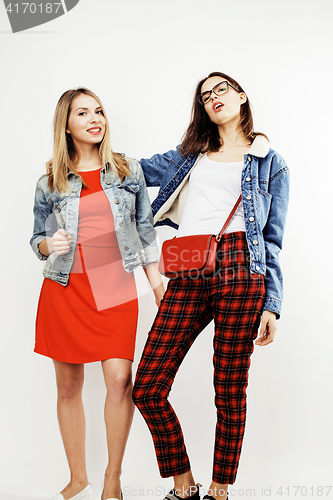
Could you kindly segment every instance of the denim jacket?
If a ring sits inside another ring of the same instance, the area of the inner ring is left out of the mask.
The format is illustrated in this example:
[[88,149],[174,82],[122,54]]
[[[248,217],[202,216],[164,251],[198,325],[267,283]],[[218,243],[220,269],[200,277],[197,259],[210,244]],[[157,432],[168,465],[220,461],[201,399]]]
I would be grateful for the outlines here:
[[[79,205],[82,182],[80,177],[70,172],[68,176],[69,188],[67,192],[50,191],[47,176],[42,177],[37,183],[35,194],[33,235],[30,241],[32,248],[40,260],[46,260],[43,272],[44,277],[49,278],[65,286],[67,285],[74,258],[76,244],[79,213]],[[127,158],[131,173],[123,182],[115,176],[109,167],[104,167],[101,171],[101,185],[110,203],[114,219],[116,234],[124,267],[127,272],[133,271],[136,267],[158,261],[159,253],[155,238],[155,231],[153,227],[153,218],[148,194],[143,174],[139,162]],[[66,255],[58,256],[53,252],[47,257],[40,253],[38,246],[46,237],[51,237],[58,228],[64,228],[72,237],[71,249]]]
[[[250,269],[252,273],[265,275],[266,298],[263,309],[275,312],[278,318],[280,316],[283,293],[283,283],[281,270],[279,262],[279,253],[282,248],[282,244],[289,198],[289,169],[281,156],[269,147],[268,141],[262,136],[256,136],[248,154],[244,155],[244,165],[241,182],[247,241],[250,254]],[[197,157],[192,155],[187,158],[180,155],[178,149],[169,151],[162,155],[155,155],[149,159],[141,159],[140,161],[148,186],[161,186],[158,195],[152,204],[155,225],[169,225],[174,228],[178,228],[188,187],[189,176],[201,155]]]

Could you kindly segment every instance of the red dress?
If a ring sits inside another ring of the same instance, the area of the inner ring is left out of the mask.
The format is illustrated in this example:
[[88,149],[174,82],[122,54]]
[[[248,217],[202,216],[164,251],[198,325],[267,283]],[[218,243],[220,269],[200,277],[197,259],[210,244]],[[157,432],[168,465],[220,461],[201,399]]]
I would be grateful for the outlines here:
[[74,261],[67,286],[65,287],[50,279],[44,279],[40,295],[36,320],[36,339],[34,351],[56,360],[71,363],[83,363],[115,358],[121,358],[133,360],[138,316],[138,302],[135,281],[133,273],[127,273],[124,269],[114,226],[113,216],[109,202],[100,184],[100,170],[79,172],[89,188],[82,188],[80,200],[78,232],[78,238]]

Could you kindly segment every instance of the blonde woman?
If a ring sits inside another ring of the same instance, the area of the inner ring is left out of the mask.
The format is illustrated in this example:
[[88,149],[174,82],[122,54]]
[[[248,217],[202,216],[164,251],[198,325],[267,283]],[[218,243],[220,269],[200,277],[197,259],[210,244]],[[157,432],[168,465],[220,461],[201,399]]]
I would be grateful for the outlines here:
[[60,429],[70,471],[70,483],[52,500],[91,500],[92,492],[87,475],[85,459],[85,419],[82,401],[82,390],[84,378],[84,363],[101,361],[107,392],[105,404],[105,420],[109,461],[105,473],[102,500],[121,499],[121,465],[133,415],[131,370],[134,352],[138,312],[138,304],[133,271],[138,265],[143,265],[159,307],[164,291],[162,281],[157,269],[158,253],[152,221],[152,214],[144,178],[139,163],[111,150],[109,124],[101,101],[94,93],[84,88],[66,91],[58,101],[54,119],[54,146],[52,171],[38,181],[35,194],[33,235],[30,242],[38,258],[46,261],[43,273],[44,277],[37,310],[35,352],[51,358],[55,368],[58,396],[57,410]]

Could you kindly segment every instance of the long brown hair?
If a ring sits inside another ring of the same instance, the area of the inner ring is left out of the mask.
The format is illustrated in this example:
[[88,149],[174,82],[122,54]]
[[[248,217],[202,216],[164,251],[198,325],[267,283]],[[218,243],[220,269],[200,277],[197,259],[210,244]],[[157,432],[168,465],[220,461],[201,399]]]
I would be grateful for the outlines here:
[[[82,94],[88,95],[94,98],[98,103],[102,110],[105,120],[105,133],[103,138],[99,145],[99,154],[102,159],[103,164],[112,169],[115,175],[119,176],[122,180],[131,173],[127,162],[123,154],[113,152],[111,147],[110,134],[110,128],[104,108],[98,96],[88,89],[83,87],[75,89],[70,89],[63,93],[58,102],[55,110],[53,126],[54,130],[54,142],[52,166],[52,170],[48,177],[48,185],[52,192],[56,188],[59,192],[68,190],[68,174],[70,171],[79,176],[81,175],[77,170],[77,164],[79,156],[79,152],[76,147],[70,134],[66,133],[67,124],[72,104],[75,98]],[[83,186],[85,186],[83,179],[82,180]]]
[[[201,92],[201,88],[204,82],[211,77],[218,76],[232,84],[239,92],[245,92],[236,80],[225,74],[220,72],[212,72],[198,83],[196,89],[192,107],[191,120],[188,128],[183,137],[179,150],[180,154],[186,157],[191,154],[196,155],[210,151],[218,151],[222,144],[217,125],[211,121],[203,105],[200,104],[197,99]],[[240,114],[240,126],[245,137],[252,143],[254,139],[257,135],[262,135],[268,139],[265,134],[258,132],[254,132],[253,123],[253,119],[249,99],[241,105]]]

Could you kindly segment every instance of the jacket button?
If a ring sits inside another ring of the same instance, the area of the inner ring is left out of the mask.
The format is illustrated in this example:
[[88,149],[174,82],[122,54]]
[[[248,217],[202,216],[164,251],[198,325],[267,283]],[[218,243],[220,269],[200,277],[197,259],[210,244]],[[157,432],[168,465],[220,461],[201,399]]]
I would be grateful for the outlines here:
[[247,177],[246,180],[247,182],[251,181],[251,177]]
[[247,198],[247,200],[251,200],[252,196],[251,198],[251,195],[249,195],[245,198]]
[[121,227],[124,225],[123,221],[120,221],[119,224],[120,228]]
[[110,185],[112,183],[110,182],[112,181],[108,180],[107,179],[106,184]]
[[251,161],[251,157],[249,156],[247,157],[248,161]]
[[129,250],[129,247],[128,246],[124,246],[124,250],[127,251]]
[[260,271],[260,266],[257,265],[256,268],[257,271]]
[[249,221],[252,222],[255,220],[254,217],[249,217]]
[[253,240],[253,244],[256,245],[258,245],[258,241],[257,240]]
[[115,203],[117,204],[121,203],[119,201],[119,199],[115,199]]

